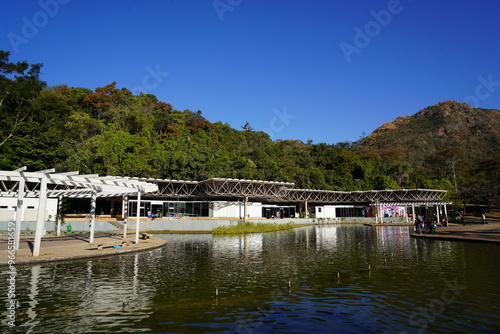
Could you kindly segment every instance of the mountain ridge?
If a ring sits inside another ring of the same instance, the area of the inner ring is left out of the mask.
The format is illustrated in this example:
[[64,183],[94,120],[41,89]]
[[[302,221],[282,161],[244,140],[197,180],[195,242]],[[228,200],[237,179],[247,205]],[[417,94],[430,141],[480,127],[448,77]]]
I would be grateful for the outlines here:
[[[452,147],[462,147],[466,156],[485,159],[492,156],[500,155],[500,111],[495,109],[472,108],[469,104],[452,101],[444,101],[425,108],[410,116],[398,117],[392,121],[385,123],[359,142],[358,146],[372,148],[408,148],[415,149],[419,154],[423,153],[418,147],[424,147],[431,151],[446,149]],[[410,150],[407,154],[412,155]]]

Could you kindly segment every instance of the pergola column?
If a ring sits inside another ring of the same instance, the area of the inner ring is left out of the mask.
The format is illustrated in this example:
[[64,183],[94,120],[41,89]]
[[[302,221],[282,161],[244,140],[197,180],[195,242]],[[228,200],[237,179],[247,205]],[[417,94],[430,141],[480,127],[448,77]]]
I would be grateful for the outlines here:
[[39,257],[40,253],[41,240],[44,228],[46,210],[47,198],[47,177],[44,173],[41,177],[40,187],[39,202],[36,230],[33,251],[33,257]]
[[95,221],[96,209],[96,198],[97,196],[95,191],[93,191],[92,194],[91,198],[90,211],[90,224],[89,228],[90,232],[89,239],[89,243],[93,244],[94,242]]
[[123,198],[122,207],[122,214],[124,222],[123,227],[123,238],[126,238],[127,234],[127,227],[128,209],[128,196],[124,196]]
[[25,208],[24,203],[24,195],[25,181],[26,180],[22,179],[19,181],[18,190],[18,197],[16,211],[16,220],[15,241],[15,250],[19,250],[20,237],[21,229],[21,223],[24,217],[24,212]]
[[140,218],[140,207],[141,197],[141,193],[142,192],[138,191],[137,196],[137,205],[136,222],[135,241],[136,244],[139,243]]
[[439,214],[440,207],[439,209],[439,204],[437,204],[436,207],[436,223],[439,223],[440,219],[440,212]]
[[247,218],[248,202],[248,198],[246,195],[244,198],[244,215],[243,219],[246,220]]
[[62,205],[63,197],[61,196],[59,197],[58,198],[58,205],[56,217],[57,224],[56,231],[56,236],[60,236],[61,234],[61,217],[63,217],[63,211]]

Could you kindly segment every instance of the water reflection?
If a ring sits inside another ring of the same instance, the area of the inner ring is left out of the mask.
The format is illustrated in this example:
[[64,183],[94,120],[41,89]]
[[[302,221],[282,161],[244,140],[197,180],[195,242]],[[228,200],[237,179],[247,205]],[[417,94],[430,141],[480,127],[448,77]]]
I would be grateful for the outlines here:
[[238,257],[248,259],[257,259],[261,257],[263,249],[263,234],[249,234],[233,236],[214,236],[212,247],[213,249],[213,256],[223,258],[236,258]]
[[[497,265],[500,256],[499,245],[463,243],[409,238],[409,227],[373,227],[345,225],[323,225],[273,233],[224,236],[200,235],[163,235],[169,241],[166,247],[149,252],[117,257],[18,268],[16,287],[20,305],[17,316],[18,332],[41,333],[57,331],[65,333],[112,332],[143,332],[188,333],[211,332],[243,333],[290,332],[294,333],[339,331],[344,332],[492,332],[499,328],[500,269]],[[0,301],[6,302],[6,287],[0,286]]]
[[40,272],[40,266],[32,266],[31,271],[30,290],[28,296],[28,308],[26,314],[29,320],[26,323],[27,333],[30,333],[35,326],[38,325],[39,321],[37,317],[36,307],[38,303],[37,299],[38,293],[38,284]]

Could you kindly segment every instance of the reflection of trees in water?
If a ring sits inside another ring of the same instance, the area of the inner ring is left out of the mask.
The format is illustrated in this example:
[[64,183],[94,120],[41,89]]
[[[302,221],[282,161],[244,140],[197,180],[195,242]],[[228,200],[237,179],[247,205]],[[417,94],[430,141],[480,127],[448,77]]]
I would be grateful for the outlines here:
[[84,332],[86,328],[107,328],[108,324],[120,324],[125,328],[133,325],[136,321],[147,317],[145,311],[152,306],[152,298],[154,294],[154,288],[141,278],[141,259],[145,254],[136,253],[132,256],[79,261],[75,262],[36,265],[29,268],[23,268],[18,276],[17,295],[20,306],[18,311],[16,324],[24,328],[28,331],[41,329],[50,324],[48,330],[79,333]]

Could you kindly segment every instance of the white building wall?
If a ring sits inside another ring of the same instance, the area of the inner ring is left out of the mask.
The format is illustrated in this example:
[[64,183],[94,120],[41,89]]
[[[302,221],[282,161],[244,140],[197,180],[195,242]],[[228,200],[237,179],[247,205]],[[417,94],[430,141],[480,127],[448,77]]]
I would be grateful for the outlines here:
[[[0,197],[0,221],[16,221],[17,198],[7,197]],[[25,210],[23,220],[24,221],[37,221],[38,214],[39,198],[23,198]],[[58,199],[54,198],[48,198],[47,202],[45,220],[48,221],[55,221],[57,212]]]
[[[238,218],[244,216],[244,202],[239,202],[218,201],[216,202],[210,202],[210,217],[219,218]],[[247,214],[250,217],[262,217],[262,203],[258,202],[247,202]]]
[[336,208],[339,206],[324,205],[326,206],[319,206],[315,207],[316,218],[336,218]]

